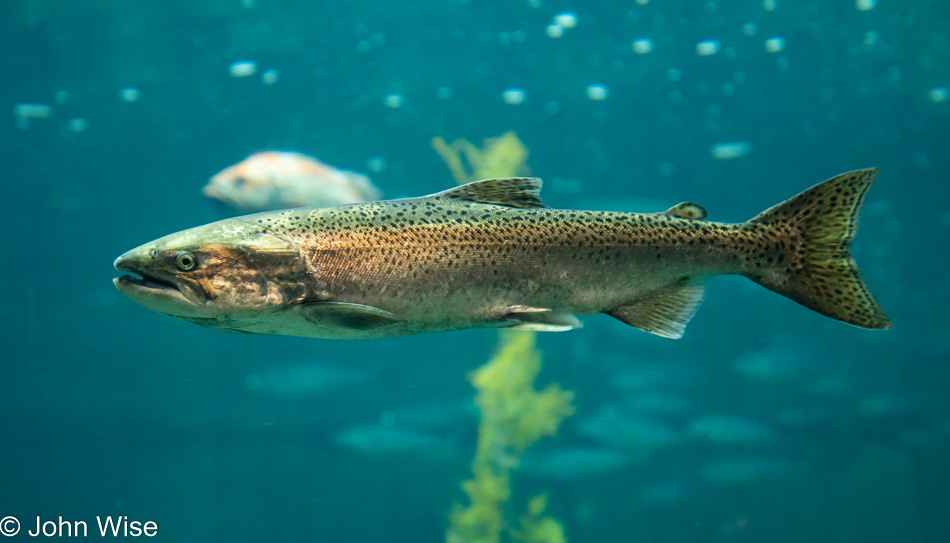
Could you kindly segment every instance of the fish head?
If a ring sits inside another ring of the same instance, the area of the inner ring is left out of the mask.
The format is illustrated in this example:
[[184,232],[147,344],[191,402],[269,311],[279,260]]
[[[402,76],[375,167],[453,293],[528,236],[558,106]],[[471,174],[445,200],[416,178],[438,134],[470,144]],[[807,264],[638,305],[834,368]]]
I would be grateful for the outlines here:
[[253,333],[261,320],[304,298],[306,294],[307,267],[296,244],[244,218],[235,218],[194,228],[166,236],[131,250],[119,257],[114,264],[117,270],[131,274],[114,279],[114,283],[120,292],[152,310],[212,328],[228,331]]
[[223,170],[212,177],[202,191],[205,196],[239,209],[256,210],[266,209],[269,202],[271,189],[266,182],[262,182],[244,167],[244,163],[239,163]]

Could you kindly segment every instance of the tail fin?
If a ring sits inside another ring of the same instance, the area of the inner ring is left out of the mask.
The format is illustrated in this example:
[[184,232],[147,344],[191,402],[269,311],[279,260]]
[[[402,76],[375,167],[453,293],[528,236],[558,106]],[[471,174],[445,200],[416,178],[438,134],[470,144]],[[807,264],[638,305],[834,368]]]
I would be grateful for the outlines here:
[[776,258],[778,265],[770,264],[766,273],[750,274],[750,278],[762,285],[822,314],[860,327],[876,329],[892,328],[891,322],[868,290],[849,252],[849,248],[856,232],[860,207],[872,182],[878,176],[879,168],[854,171],[839,175],[815,186],[786,201],[767,210],[749,221],[770,227],[770,236],[784,251]]

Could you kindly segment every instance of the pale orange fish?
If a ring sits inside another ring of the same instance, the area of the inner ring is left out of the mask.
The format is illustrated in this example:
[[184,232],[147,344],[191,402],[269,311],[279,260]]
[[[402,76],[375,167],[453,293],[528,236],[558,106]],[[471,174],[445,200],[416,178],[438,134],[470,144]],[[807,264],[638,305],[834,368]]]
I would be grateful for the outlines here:
[[268,151],[255,154],[215,175],[203,189],[203,194],[243,211],[262,211],[301,207],[316,207],[378,200],[382,195],[368,177],[356,172],[337,169],[310,156],[295,152],[281,151]]

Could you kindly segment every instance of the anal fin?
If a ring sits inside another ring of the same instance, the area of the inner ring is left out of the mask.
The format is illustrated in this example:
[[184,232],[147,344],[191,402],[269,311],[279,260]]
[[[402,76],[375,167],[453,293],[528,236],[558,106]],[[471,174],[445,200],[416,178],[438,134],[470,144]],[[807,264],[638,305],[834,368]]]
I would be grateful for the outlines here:
[[563,311],[544,308],[537,308],[525,306],[512,306],[503,318],[512,323],[512,329],[547,332],[562,332],[582,327],[582,323],[573,314]]
[[703,279],[693,278],[685,278],[678,282],[635,301],[605,312],[609,315],[629,325],[659,336],[674,339],[682,337],[687,324],[697,311],[704,297],[705,285]]

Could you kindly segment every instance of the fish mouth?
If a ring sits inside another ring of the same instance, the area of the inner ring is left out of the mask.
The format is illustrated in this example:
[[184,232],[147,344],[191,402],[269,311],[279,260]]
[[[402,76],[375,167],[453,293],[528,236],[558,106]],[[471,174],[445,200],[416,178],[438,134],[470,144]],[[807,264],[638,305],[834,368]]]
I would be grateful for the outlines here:
[[[174,291],[180,293],[180,289],[176,284],[140,273],[132,272],[142,277],[136,277],[133,275],[123,275],[114,279],[114,284],[121,289],[122,287],[133,288],[138,288],[156,290],[163,290]],[[123,272],[128,270],[119,270]]]
[[156,303],[160,303],[165,310],[171,309],[166,305],[170,303],[174,306],[195,305],[197,301],[194,296],[177,280],[164,275],[151,272],[142,266],[139,259],[132,257],[127,254],[119,257],[114,264],[116,270],[128,273],[113,279],[113,283],[120,292],[133,299],[150,307]]

